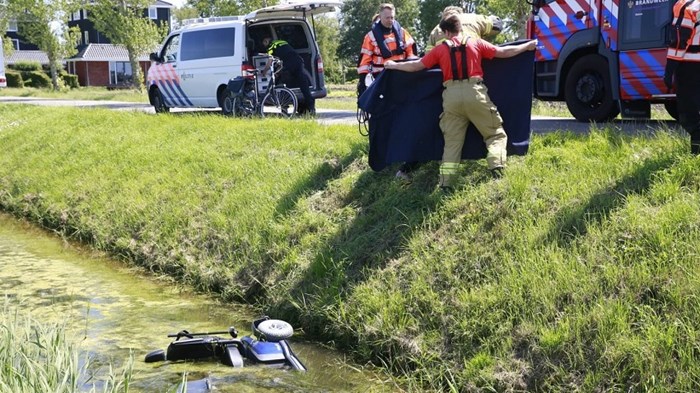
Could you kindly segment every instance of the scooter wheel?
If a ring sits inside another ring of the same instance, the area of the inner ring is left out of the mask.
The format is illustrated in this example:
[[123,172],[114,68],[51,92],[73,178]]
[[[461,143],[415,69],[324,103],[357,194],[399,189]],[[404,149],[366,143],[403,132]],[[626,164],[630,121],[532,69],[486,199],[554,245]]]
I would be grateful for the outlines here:
[[293,335],[293,327],[287,322],[280,320],[270,319],[260,322],[257,328],[265,337],[266,340],[273,342],[283,340],[288,338]]

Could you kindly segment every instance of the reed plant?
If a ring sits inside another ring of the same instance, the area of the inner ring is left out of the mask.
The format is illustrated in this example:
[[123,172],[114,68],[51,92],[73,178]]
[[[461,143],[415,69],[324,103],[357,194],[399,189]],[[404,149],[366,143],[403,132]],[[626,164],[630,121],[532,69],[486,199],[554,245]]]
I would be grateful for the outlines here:
[[81,352],[79,339],[71,337],[62,323],[47,323],[36,320],[28,313],[21,312],[6,299],[0,314],[0,393],[31,393],[42,392],[65,393],[91,392],[114,393],[127,393],[132,376],[133,356],[126,360],[124,366],[119,369],[113,369],[111,365],[105,379],[93,380],[89,375],[95,374],[94,370],[87,372],[91,367],[90,358]]
[[697,391],[700,386],[700,351],[696,350],[700,328],[700,279],[700,159],[689,155],[688,138],[674,129],[662,128],[629,135],[601,125],[584,134],[562,132],[532,136],[529,155],[510,158],[504,179],[492,180],[483,160],[464,162],[456,192],[447,195],[437,190],[438,163],[428,163],[415,172],[410,184],[394,179],[395,166],[376,173],[367,166],[367,141],[354,126],[324,126],[310,120],[232,119],[213,114],[153,115],[92,110],[0,106],[0,207],[121,258],[227,300],[248,301],[270,316],[289,320],[310,336],[350,351],[358,360],[374,362],[403,377],[406,391],[504,392],[523,391],[562,392]]

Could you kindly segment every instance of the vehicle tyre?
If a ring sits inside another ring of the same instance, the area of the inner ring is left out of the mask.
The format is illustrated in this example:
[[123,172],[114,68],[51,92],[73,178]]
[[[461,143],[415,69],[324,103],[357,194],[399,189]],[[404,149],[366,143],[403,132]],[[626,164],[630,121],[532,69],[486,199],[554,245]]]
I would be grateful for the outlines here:
[[234,97],[228,88],[226,88],[223,93],[223,98],[222,96],[221,102],[222,114],[226,116],[235,116],[234,101]]
[[674,120],[678,121],[679,116],[678,115],[677,101],[664,101],[664,106],[667,112]]
[[288,88],[284,87],[276,87],[270,91],[263,97],[262,104],[260,107],[260,114],[262,117],[269,116],[275,116],[289,118],[295,115],[297,111],[298,103],[296,95]]
[[219,91],[217,99],[218,104],[222,111],[222,114],[226,116],[232,116],[232,102],[230,99],[228,102],[228,108],[226,108],[227,103],[226,102],[227,98],[230,98],[231,96],[230,90],[227,88],[222,89],[224,90]]
[[584,122],[594,121],[599,122],[606,122],[616,117],[619,113],[619,105],[612,97],[612,91],[608,63],[602,56],[592,54],[580,58],[571,68],[566,77],[564,94],[567,106],[572,115],[579,121]]
[[161,92],[160,92],[158,88],[154,88],[151,92],[151,95],[150,99],[156,113],[168,113],[169,109],[166,104]]
[[285,321],[274,319],[269,319],[258,323],[257,329],[264,335],[266,340],[269,341],[274,342],[286,339],[293,335],[293,329],[291,325]]

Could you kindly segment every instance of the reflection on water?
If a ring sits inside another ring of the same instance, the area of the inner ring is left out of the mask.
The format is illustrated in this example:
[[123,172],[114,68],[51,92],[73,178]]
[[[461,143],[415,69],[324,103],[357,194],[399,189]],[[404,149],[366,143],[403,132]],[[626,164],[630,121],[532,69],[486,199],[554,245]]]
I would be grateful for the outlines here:
[[145,353],[155,349],[165,349],[170,341],[167,335],[184,329],[193,332],[225,330],[234,325],[242,335],[250,334],[251,321],[257,316],[241,305],[223,305],[211,299],[191,294],[172,286],[146,278],[116,262],[68,247],[62,241],[16,221],[11,217],[0,214],[0,293],[30,311],[33,318],[48,322],[65,321],[72,332],[83,340],[82,348],[91,355],[94,365],[101,365],[103,370],[93,369],[94,374],[106,373],[110,363],[120,366],[132,350],[135,358],[133,392],[164,392],[170,390],[180,382],[183,373],[187,372],[190,380],[208,377],[214,382],[217,392],[242,392],[391,391],[380,386],[370,373],[361,373],[343,363],[341,355],[318,346],[291,339],[293,349],[310,371],[303,373],[260,367],[231,368],[212,362],[162,363],[144,363]]

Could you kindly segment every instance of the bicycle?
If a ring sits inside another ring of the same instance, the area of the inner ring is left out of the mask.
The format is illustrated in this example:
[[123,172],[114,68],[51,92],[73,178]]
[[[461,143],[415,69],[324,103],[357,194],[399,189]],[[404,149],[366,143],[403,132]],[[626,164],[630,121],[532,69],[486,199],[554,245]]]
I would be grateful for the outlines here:
[[225,97],[222,105],[224,112],[239,117],[246,117],[256,114],[262,117],[275,116],[290,118],[296,113],[298,106],[298,101],[295,93],[284,85],[276,86],[276,75],[282,70],[282,60],[273,56],[271,65],[270,80],[261,97],[259,86],[259,79],[262,73],[259,69],[244,70],[244,76],[233,78],[229,83],[229,94]]

